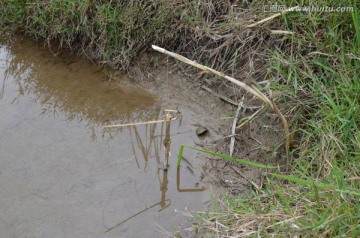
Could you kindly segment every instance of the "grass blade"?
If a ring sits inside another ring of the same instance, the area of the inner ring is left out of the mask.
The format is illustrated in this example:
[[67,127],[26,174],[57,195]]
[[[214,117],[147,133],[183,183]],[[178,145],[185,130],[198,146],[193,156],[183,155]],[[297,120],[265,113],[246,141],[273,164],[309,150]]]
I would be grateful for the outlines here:
[[201,152],[211,155],[215,156],[232,161],[248,165],[260,168],[275,169],[279,168],[279,166],[274,166],[261,164],[257,163],[242,159],[232,157],[228,155],[222,154],[217,153],[206,150],[201,149],[189,146],[183,145],[182,144],[179,151],[178,160],[178,166],[180,166],[180,160],[181,162],[180,154],[182,158],[183,148],[185,147]]
[[349,190],[343,190],[335,188],[331,185],[326,183],[319,182],[315,182],[310,180],[306,180],[291,176],[277,174],[271,173],[270,175],[275,177],[284,179],[298,183],[304,185],[310,186],[314,186],[328,190],[331,190],[343,193],[346,193],[354,195],[360,196],[360,193],[358,192],[353,191]]

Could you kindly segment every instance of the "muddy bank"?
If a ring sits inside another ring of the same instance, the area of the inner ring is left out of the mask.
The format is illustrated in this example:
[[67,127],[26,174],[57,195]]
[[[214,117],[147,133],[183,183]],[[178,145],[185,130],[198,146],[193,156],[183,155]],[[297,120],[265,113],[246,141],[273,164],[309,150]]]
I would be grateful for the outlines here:
[[[202,72],[179,66],[178,62],[160,54],[145,54],[130,71],[130,77],[139,84],[153,91],[161,94],[161,99],[165,105],[169,102],[177,108],[184,110],[190,109],[192,113],[193,123],[198,126],[204,125],[210,128],[210,135],[217,135],[217,138],[207,138],[194,144],[199,148],[229,155],[231,136],[235,137],[233,157],[269,165],[286,164],[284,141],[284,134],[279,117],[272,109],[266,107],[256,98],[247,94],[243,90],[216,77]],[[233,162],[205,154],[201,154],[197,156],[205,159],[201,165],[203,181],[207,181],[213,188],[213,192],[217,195],[225,194],[236,197],[246,194],[251,190],[261,189],[264,184],[267,170]],[[238,115],[237,126],[255,114],[257,115],[242,127],[235,129],[235,134],[230,134],[235,114],[239,103],[244,95],[244,108]],[[226,100],[231,100],[234,104]]]

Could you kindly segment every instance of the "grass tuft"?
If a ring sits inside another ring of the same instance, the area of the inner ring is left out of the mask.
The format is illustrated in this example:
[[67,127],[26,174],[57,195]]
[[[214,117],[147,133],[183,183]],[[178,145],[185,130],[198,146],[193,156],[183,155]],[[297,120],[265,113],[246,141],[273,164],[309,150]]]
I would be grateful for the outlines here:
[[[268,33],[254,29],[247,29],[246,25],[253,21],[252,10],[246,7],[246,3],[233,5],[232,1],[222,0],[199,1],[181,0],[144,0],[134,1],[130,0],[104,1],[97,0],[93,1],[66,1],[56,0],[50,1],[28,0],[0,0],[0,28],[25,33],[49,44],[53,41],[59,42],[62,47],[66,47],[81,55],[85,55],[91,58],[118,68],[127,69],[133,60],[146,50],[150,49],[151,44],[163,46],[170,50],[226,72],[236,69],[235,65],[248,59],[254,57],[254,51],[263,46],[262,42],[266,42],[271,46],[271,41]],[[260,70],[255,71],[261,75]],[[253,8],[261,8],[254,5]]]

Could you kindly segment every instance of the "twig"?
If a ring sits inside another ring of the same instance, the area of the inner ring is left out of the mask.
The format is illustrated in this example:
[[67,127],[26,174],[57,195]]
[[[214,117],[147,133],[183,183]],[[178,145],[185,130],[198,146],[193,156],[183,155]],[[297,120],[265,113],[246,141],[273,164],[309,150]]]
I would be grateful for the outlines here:
[[[236,125],[237,123],[240,110],[243,108],[244,96],[243,96],[240,102],[236,111],[232,126],[231,133],[231,135],[234,135],[235,133]],[[233,154],[235,141],[235,136],[232,136],[230,140],[230,156],[234,155]]]
[[220,95],[216,93],[212,90],[204,85],[203,84],[202,89],[203,89],[212,94],[233,105],[238,106],[238,103],[237,103],[233,100],[222,95]]

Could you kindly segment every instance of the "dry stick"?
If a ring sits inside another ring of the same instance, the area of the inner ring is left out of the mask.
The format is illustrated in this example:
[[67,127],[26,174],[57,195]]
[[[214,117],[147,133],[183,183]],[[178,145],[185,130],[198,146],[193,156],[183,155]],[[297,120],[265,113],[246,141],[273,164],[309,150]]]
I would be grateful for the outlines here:
[[[236,111],[232,126],[231,133],[231,135],[234,135],[235,133],[236,125],[237,123],[240,110],[243,108],[244,96],[243,96],[240,102]],[[232,156],[234,149],[235,140],[235,136],[232,136],[230,140],[230,156]]]
[[[167,120],[165,119],[161,120],[157,120],[145,122],[137,122],[125,124],[109,125],[103,126],[103,128],[109,128],[122,127],[138,125],[144,125],[157,123],[164,122]],[[177,110],[165,109],[164,111],[168,113],[175,112],[177,113],[175,114],[179,114],[179,111]],[[173,120],[177,119],[177,115],[176,115],[172,117],[171,120]]]
[[143,122],[133,123],[123,124],[111,125],[103,126],[103,128],[107,128],[122,127],[137,125],[153,124],[156,123],[163,122],[166,120],[158,120],[154,121]]
[[[123,124],[111,125],[103,126],[103,128],[107,128],[124,127],[128,126],[141,125],[151,124],[163,122],[167,121],[165,120],[157,120],[155,121],[142,122],[134,123]],[[175,117],[174,117],[170,120],[174,120],[177,118]]]
[[283,125],[287,143],[286,142],[286,146],[287,156],[290,144],[290,136],[288,127],[287,122],[285,118],[281,113],[279,109],[276,107],[275,103],[266,96],[256,88],[248,85],[231,77],[224,74],[211,68],[207,67],[195,62],[190,60],[185,57],[180,55],[173,52],[168,51],[160,47],[153,45],[152,44],[152,48],[155,50],[172,57],[192,66],[196,67],[207,72],[209,72],[226,79],[235,84],[239,86],[248,92],[259,98],[261,100],[269,105],[277,114],[281,119]]

